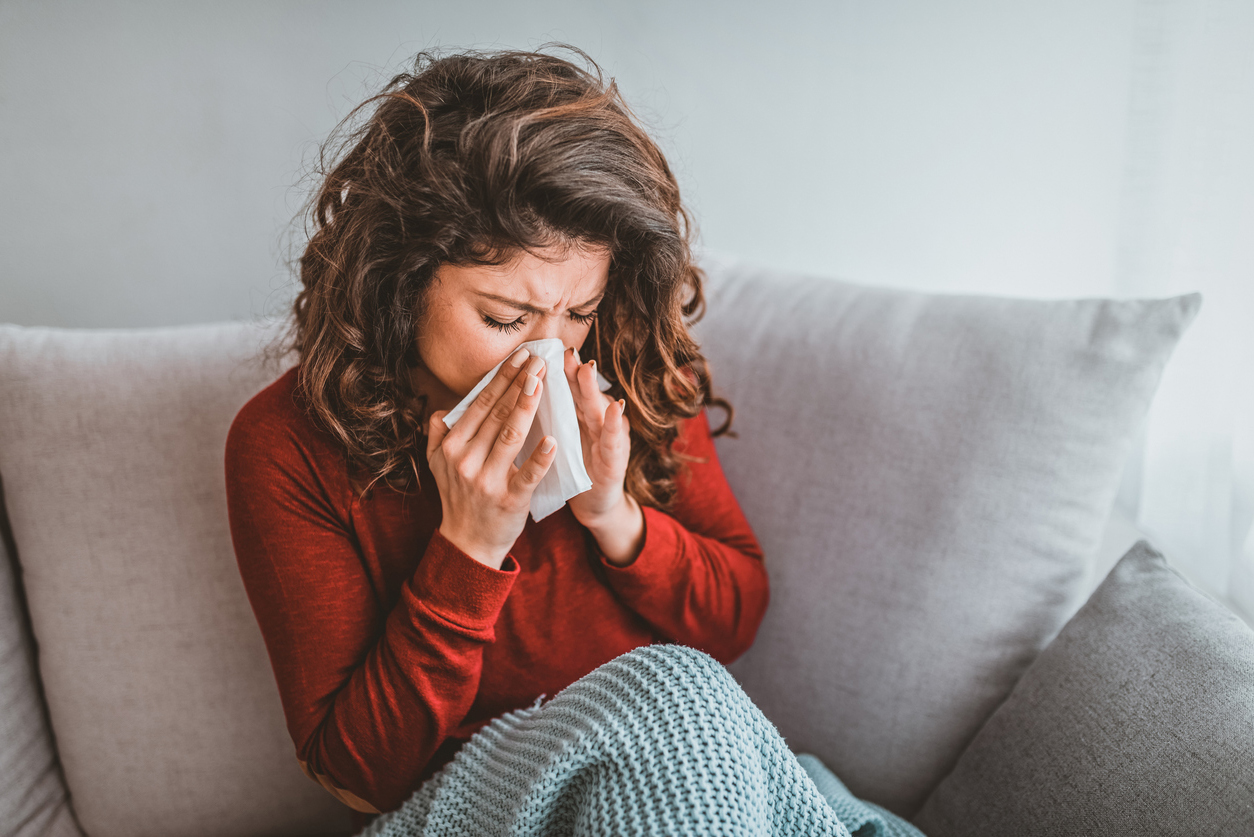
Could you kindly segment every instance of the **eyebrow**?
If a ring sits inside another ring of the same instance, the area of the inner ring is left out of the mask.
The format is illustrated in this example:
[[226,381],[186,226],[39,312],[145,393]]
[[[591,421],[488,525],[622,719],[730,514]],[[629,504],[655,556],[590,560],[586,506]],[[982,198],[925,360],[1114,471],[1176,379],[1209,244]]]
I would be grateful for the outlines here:
[[[516,309],[542,316],[548,312],[543,309],[532,305],[528,303],[493,294],[479,291],[474,291],[478,296],[493,300],[510,306]],[[602,290],[598,295],[579,305],[571,306],[574,308],[581,308],[598,302],[605,296],[605,290]]]

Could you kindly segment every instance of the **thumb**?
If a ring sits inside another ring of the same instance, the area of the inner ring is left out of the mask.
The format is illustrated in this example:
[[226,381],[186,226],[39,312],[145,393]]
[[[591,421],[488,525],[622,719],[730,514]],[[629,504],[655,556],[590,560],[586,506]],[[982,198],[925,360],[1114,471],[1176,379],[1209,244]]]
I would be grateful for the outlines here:
[[428,420],[428,430],[427,457],[429,461],[432,454],[438,448],[449,429],[444,423],[443,418],[449,412],[446,410],[440,410],[432,414]]

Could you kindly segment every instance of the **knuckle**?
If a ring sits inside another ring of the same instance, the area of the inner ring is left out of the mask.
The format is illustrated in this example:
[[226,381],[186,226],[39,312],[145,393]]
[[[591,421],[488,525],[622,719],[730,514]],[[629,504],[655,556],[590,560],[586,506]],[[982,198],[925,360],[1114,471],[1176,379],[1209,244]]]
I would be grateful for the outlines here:
[[491,387],[485,387],[476,397],[473,403],[485,409],[490,408],[494,402],[494,397]]
[[492,417],[498,421],[504,422],[512,412],[512,407],[502,402],[498,401],[491,411]]
[[506,423],[501,429],[499,435],[500,440],[508,445],[513,445],[521,442],[524,438],[522,433],[512,425]]
[[466,481],[474,481],[476,474],[475,470],[468,460],[463,459],[454,464],[454,471],[460,478]]

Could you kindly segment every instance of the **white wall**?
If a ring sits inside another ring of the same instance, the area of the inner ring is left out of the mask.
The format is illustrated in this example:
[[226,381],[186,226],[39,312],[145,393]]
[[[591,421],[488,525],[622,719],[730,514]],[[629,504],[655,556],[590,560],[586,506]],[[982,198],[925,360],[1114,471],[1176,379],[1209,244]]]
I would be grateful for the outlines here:
[[532,47],[563,39],[584,48],[613,76],[669,154],[707,246],[773,264],[866,282],[935,289],[1045,296],[1103,295],[1115,287],[1135,0],[1052,0],[1048,3],[900,0],[788,3],[731,2],[515,3],[355,2],[139,3],[0,0],[0,321],[67,326],[141,326],[243,318],[284,308],[293,290],[282,260],[285,231],[299,203],[302,166],[333,124],[419,49],[431,46]]
[[84,327],[167,325],[284,313],[295,288],[283,262],[306,164],[334,123],[425,47],[532,47],[557,39],[583,47],[612,75],[668,153],[707,246],[768,264],[863,282],[933,290],[1047,297],[1158,296],[1203,290],[1204,308],[1173,356],[1124,477],[1117,504],[1205,588],[1254,614],[1254,315],[1254,4],[1249,0],[944,0],[902,0],[534,2],[157,2],[0,0],[0,322]]

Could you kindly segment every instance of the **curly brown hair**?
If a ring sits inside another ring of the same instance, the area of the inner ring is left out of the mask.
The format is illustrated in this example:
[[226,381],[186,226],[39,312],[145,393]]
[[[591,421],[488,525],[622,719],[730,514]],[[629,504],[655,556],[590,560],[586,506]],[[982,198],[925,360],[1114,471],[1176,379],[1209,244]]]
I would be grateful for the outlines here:
[[703,272],[692,260],[692,222],[680,199],[677,182],[659,148],[639,125],[611,78],[607,87],[601,70],[585,52],[567,44],[548,44],[579,54],[591,70],[543,52],[472,51],[442,56],[420,51],[412,65],[344,118],[321,148],[316,174],[322,182],[301,210],[310,239],[298,261],[300,283],[288,343],[299,354],[298,391],[314,418],[344,447],[349,465],[364,477],[363,493],[380,480],[400,490],[417,483],[417,457],[425,455],[424,395],[414,392],[410,370],[418,362],[416,344],[427,292],[440,265],[500,265],[518,255],[555,245],[591,245],[609,249],[609,284],[581,357],[595,357],[615,399],[625,398],[634,437],[624,489],[643,505],[669,508],[684,455],[671,449],[680,422],[715,404],[727,413],[715,436],[729,432],[733,407],[712,393],[709,369],[687,327],[704,315]]

